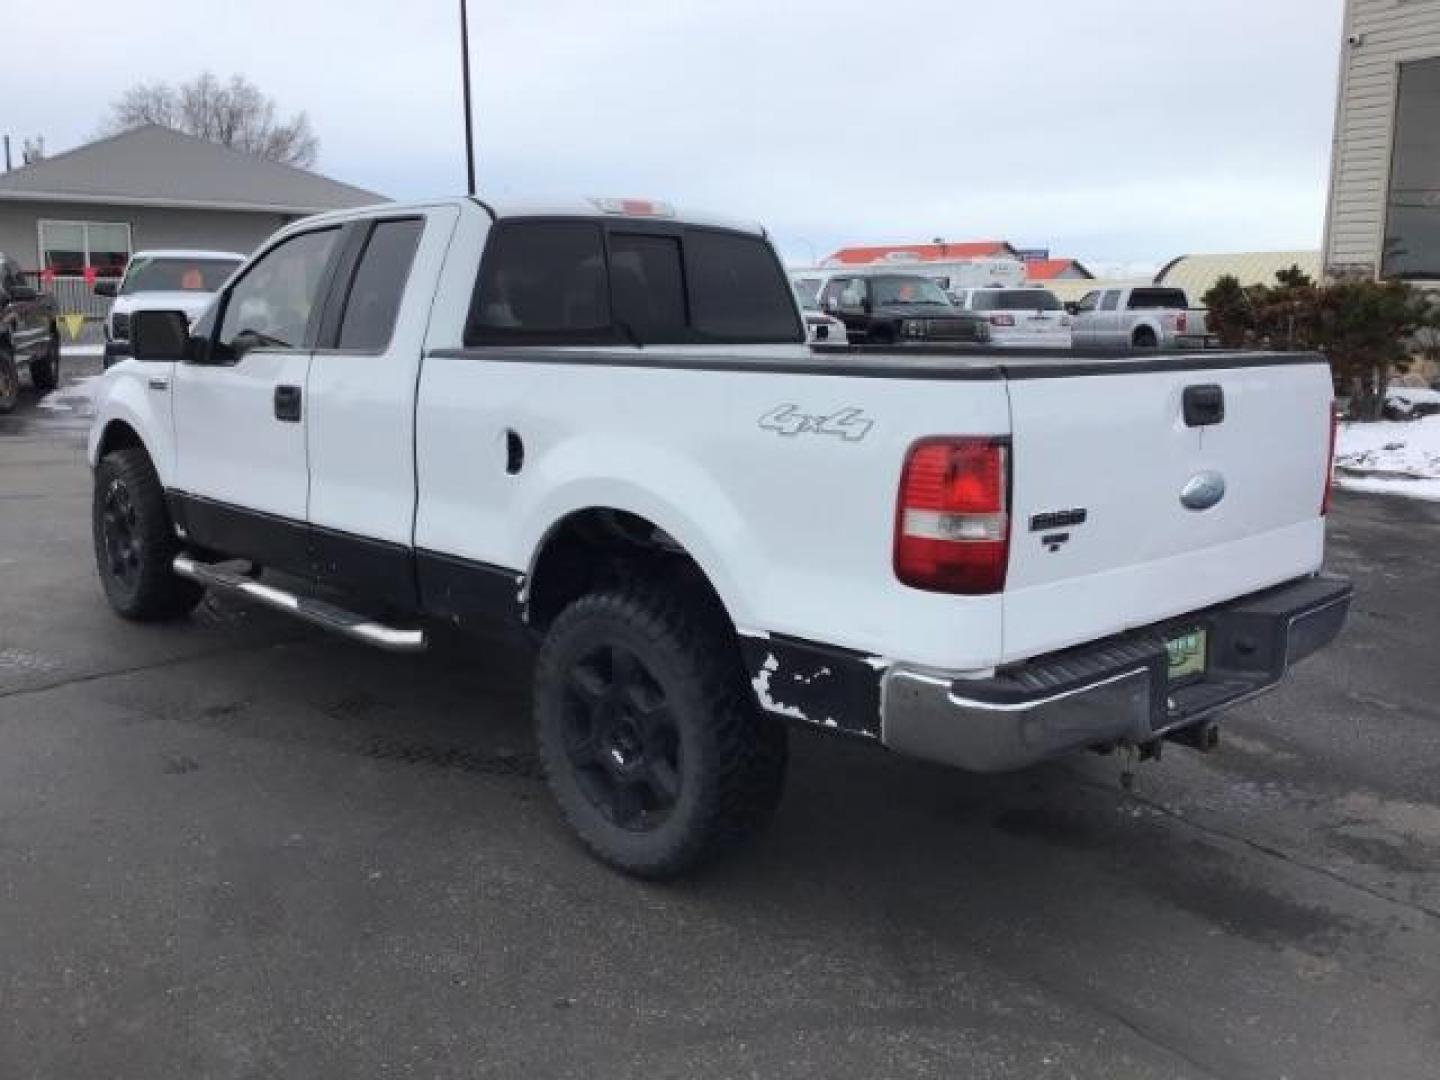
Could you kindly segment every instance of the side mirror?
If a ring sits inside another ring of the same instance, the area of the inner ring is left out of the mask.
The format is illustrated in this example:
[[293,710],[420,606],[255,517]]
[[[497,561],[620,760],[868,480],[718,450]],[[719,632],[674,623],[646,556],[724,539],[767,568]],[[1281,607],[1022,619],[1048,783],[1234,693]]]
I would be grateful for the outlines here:
[[12,302],[28,301],[32,301],[37,299],[39,295],[38,290],[30,285],[17,283],[11,286],[9,290],[9,297]]
[[131,317],[130,328],[131,352],[137,360],[156,362],[182,362],[191,354],[188,319],[182,311],[143,310],[134,312]]
[[1069,301],[1064,303],[1064,310],[1073,316],[1079,313],[1079,303],[1074,301]]
[[94,294],[98,296],[109,297],[115,297],[118,293],[118,282],[113,279],[97,281],[93,287]]

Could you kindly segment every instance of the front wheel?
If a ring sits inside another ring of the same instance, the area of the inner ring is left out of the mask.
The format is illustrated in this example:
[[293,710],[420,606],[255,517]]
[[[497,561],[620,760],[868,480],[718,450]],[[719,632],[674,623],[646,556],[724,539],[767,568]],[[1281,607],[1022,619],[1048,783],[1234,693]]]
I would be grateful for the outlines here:
[[698,604],[686,604],[684,595],[636,588],[595,593],[578,599],[558,617],[542,645],[535,675],[535,710],[539,748],[550,788],[571,828],[599,859],[631,875],[658,879],[678,876],[752,836],[770,819],[782,792],[787,756],[786,732],[778,721],[761,713],[746,690],[734,644]]
[[30,367],[32,384],[37,392],[44,393],[52,391],[58,387],[61,356],[61,341],[58,330],[52,330],[45,355],[32,360]]
[[131,447],[106,454],[96,469],[92,511],[92,532],[99,576],[110,606],[124,618],[136,621],[157,621],[179,617],[191,611],[204,596],[204,587],[175,575],[171,564],[180,547],[169,517],[161,484],[145,450]]
[[0,415],[12,412],[18,402],[19,394],[19,379],[13,351],[8,344],[0,344]]

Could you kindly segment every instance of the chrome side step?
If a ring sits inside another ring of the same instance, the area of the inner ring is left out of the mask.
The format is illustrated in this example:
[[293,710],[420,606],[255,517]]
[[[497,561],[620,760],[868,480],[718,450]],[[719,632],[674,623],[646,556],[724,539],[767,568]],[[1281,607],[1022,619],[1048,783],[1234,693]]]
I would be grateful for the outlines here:
[[278,611],[292,615],[310,623],[368,645],[392,652],[409,653],[424,651],[428,643],[424,631],[391,627],[326,602],[298,595],[180,554],[175,557],[172,566],[177,575],[205,586],[238,594]]

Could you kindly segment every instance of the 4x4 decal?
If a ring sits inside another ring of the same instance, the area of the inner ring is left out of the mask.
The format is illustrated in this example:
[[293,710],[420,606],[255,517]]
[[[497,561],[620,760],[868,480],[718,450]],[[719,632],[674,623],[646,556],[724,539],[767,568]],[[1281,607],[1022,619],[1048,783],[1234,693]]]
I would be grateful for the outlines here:
[[807,414],[799,412],[794,404],[784,404],[767,411],[757,422],[761,429],[776,432],[782,436],[791,437],[806,433],[835,436],[847,441],[859,441],[864,439],[874,425],[874,421],[866,417],[859,407],[846,407],[832,414]]

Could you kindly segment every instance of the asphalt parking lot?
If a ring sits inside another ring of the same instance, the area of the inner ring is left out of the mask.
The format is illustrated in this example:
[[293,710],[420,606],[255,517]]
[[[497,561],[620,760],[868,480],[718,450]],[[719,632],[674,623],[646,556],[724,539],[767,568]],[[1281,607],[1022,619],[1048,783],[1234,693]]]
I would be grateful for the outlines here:
[[1086,756],[1023,774],[979,779],[797,732],[789,790],[774,827],[745,855],[677,886],[635,884],[587,860],[561,825],[536,774],[527,715],[528,656],[482,642],[448,641],[421,658],[380,655],[234,603],[208,601],[189,623],[155,628],[124,625],[105,608],[92,568],[83,416],[29,401],[0,424],[0,1077],[612,1076],[1434,1078],[1440,1040],[1440,505],[1341,494],[1333,511],[1331,567],[1357,579],[1357,606],[1342,642],[1226,723],[1220,751],[1204,757],[1173,747],[1123,792],[1118,759]]

